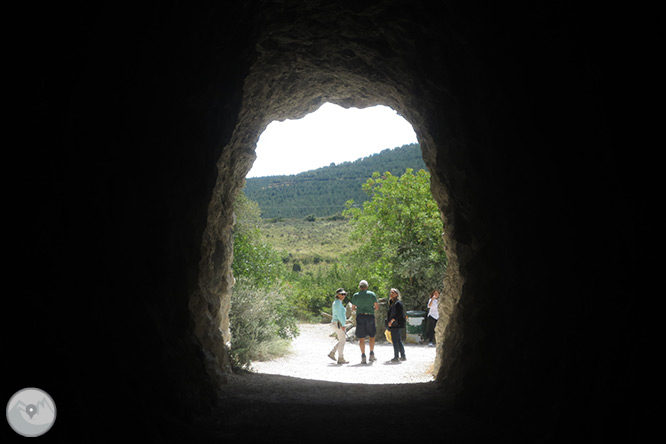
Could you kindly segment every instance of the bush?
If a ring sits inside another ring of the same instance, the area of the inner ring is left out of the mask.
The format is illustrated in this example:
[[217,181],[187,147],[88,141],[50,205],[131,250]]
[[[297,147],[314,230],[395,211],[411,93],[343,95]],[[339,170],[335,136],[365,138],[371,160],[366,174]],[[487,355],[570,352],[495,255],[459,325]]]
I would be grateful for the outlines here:
[[314,322],[320,318],[321,312],[330,313],[336,290],[341,287],[347,290],[349,297],[358,290],[357,286],[360,279],[368,279],[368,275],[363,273],[361,267],[356,268],[347,266],[344,262],[335,262],[330,267],[318,268],[313,272],[296,275],[292,275],[291,282],[292,286],[289,295],[290,304],[294,309],[298,319],[308,322]]
[[337,213],[333,215],[327,217],[326,220],[335,221],[340,220],[344,220],[345,218],[346,217],[341,214],[343,213]]
[[273,359],[286,353],[291,339],[297,336],[299,332],[295,316],[292,309],[288,303],[286,295],[282,288],[278,285],[268,289],[258,288],[244,279],[239,279],[233,289],[231,300],[231,309],[229,315],[231,334],[231,355],[235,368],[248,368],[252,361]]

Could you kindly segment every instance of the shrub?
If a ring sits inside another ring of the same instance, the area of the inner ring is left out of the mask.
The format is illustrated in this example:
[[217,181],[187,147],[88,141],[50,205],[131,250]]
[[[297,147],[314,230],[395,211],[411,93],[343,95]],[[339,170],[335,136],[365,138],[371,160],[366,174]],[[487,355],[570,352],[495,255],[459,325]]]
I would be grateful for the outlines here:
[[234,365],[238,368],[248,368],[252,361],[271,359],[286,353],[291,338],[297,336],[299,332],[295,316],[292,309],[288,303],[286,295],[282,288],[278,285],[268,289],[256,287],[244,279],[240,279],[233,288],[229,318],[232,337],[231,344],[231,354]]

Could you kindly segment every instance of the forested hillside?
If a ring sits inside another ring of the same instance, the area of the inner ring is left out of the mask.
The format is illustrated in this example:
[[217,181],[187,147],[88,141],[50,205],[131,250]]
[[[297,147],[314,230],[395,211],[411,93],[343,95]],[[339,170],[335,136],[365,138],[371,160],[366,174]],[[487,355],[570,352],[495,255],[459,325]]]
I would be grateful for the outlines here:
[[395,148],[383,150],[379,153],[350,162],[346,162],[305,172],[296,175],[247,178],[244,190],[246,196],[259,204],[262,218],[301,218],[311,215],[323,217],[341,213],[347,200],[353,199],[358,205],[369,198],[362,190],[361,186],[375,172],[383,173],[387,171],[394,175],[402,175],[408,167],[415,170],[426,169],[418,143]]

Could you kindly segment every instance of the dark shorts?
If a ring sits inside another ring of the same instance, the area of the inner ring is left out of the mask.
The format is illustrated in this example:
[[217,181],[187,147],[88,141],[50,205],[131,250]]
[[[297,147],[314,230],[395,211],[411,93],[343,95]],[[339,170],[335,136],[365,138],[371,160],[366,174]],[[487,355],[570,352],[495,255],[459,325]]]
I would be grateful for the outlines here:
[[356,329],[355,334],[357,338],[364,338],[367,336],[371,337],[375,337],[376,333],[375,316],[371,315],[359,314],[356,318]]

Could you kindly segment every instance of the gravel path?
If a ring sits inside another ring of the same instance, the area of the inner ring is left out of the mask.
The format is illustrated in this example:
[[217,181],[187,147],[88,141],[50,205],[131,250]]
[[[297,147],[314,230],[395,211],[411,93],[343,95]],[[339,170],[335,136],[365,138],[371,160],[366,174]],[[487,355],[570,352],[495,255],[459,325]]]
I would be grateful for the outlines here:
[[[389,361],[393,358],[393,344],[378,340],[375,346],[376,361],[367,365],[360,364],[361,354],[357,339],[353,343],[348,341],[345,346],[345,357],[349,364],[339,365],[327,357],[336,342],[334,338],[329,336],[332,330],[329,324],[299,324],[300,335],[292,341],[291,352],[284,357],[266,362],[253,362],[251,367],[255,373],[268,374],[323,381],[363,384],[398,384],[431,382],[434,378],[432,372],[436,350],[426,345],[405,344],[407,361],[395,363]],[[369,347],[366,339],[366,354],[369,354]]]

